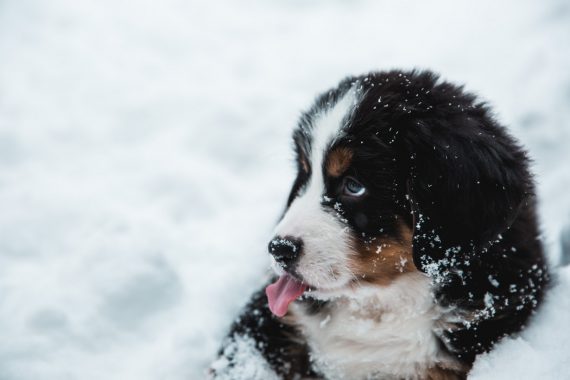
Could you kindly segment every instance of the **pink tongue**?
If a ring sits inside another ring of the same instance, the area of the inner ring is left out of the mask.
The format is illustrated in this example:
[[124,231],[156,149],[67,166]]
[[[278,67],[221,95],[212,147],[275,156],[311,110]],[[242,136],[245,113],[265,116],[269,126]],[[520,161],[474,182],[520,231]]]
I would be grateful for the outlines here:
[[307,286],[287,274],[284,274],[274,283],[266,287],[266,294],[268,298],[269,306],[272,313],[279,317],[285,316],[290,303],[303,294],[307,287]]

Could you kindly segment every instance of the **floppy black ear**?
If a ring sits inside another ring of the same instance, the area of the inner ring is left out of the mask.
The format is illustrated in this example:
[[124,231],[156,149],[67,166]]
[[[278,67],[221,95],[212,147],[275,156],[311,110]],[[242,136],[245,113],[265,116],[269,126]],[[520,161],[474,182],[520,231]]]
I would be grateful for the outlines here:
[[466,254],[483,252],[512,224],[520,208],[532,194],[532,186],[526,155],[519,145],[506,133],[505,129],[488,116],[486,108],[479,106],[473,113],[413,120],[403,126],[404,145],[407,152],[407,183],[414,223],[414,262],[419,269],[425,270],[426,265],[460,251]]

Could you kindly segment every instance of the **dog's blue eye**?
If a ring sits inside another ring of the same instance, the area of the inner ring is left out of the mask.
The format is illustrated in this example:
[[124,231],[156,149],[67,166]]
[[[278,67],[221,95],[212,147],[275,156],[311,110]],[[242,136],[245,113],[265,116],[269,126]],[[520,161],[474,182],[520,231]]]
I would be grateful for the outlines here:
[[365,192],[366,190],[364,186],[353,178],[348,176],[345,180],[344,185],[344,192],[345,194],[350,196],[357,197],[362,196]]

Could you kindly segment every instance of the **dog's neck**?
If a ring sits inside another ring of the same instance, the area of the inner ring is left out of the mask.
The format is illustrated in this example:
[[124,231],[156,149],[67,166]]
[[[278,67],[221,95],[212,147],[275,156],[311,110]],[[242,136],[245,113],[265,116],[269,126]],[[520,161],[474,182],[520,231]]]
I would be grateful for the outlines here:
[[292,305],[291,321],[298,326],[306,338],[311,351],[313,361],[320,372],[330,379],[397,378],[417,379],[426,378],[429,371],[445,369],[458,369],[457,364],[443,349],[438,334],[445,327],[446,315],[433,301],[429,279],[423,273],[413,272],[404,274],[388,286],[364,286],[346,296],[341,296],[329,301],[317,311],[308,309],[301,301]]

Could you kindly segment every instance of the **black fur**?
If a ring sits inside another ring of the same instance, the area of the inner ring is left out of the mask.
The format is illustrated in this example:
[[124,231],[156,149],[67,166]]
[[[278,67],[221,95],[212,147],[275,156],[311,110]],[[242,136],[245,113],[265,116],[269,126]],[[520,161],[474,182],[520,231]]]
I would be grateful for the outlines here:
[[[398,236],[401,222],[413,228],[413,256],[415,265],[431,277],[436,301],[442,305],[457,307],[472,318],[451,328],[442,335],[442,347],[467,367],[471,366],[477,354],[487,351],[502,337],[521,330],[542,300],[549,276],[540,240],[535,209],[534,187],[526,152],[493,117],[488,107],[462,88],[440,80],[435,74],[425,71],[389,71],[344,79],[339,86],[318,97],[314,106],[302,116],[299,127],[293,135],[297,156],[310,156],[312,120],[320,110],[336,102],[350,89],[355,87],[362,96],[353,116],[347,121],[342,136],[333,144],[349,147],[354,153],[351,171],[376,195],[362,204],[343,200],[343,213],[352,229],[365,239],[376,236]],[[286,378],[311,373],[308,350],[300,334],[291,327],[281,323],[268,312],[265,295],[261,292],[256,294],[232,328],[230,335],[247,334],[259,342],[259,349],[278,372]],[[286,206],[291,204],[310,176],[299,160],[299,171]],[[332,202],[339,200],[334,191],[339,186],[331,178],[327,188]],[[310,311],[317,314],[325,305],[306,300]]]
[[[256,347],[276,372],[284,378],[292,378],[296,376],[313,377],[317,375],[311,370],[308,348],[304,342],[297,338],[298,332],[292,327],[279,321],[268,309],[265,291],[261,290],[254,294],[242,312],[241,316],[232,324],[229,334],[224,345],[220,350],[219,355],[224,355],[224,348],[237,336],[246,336],[252,338],[256,343]],[[230,366],[240,365],[244,363],[236,363],[229,357]]]

